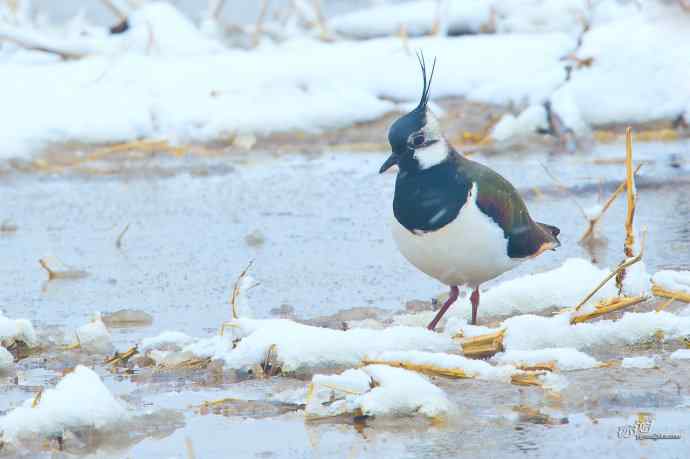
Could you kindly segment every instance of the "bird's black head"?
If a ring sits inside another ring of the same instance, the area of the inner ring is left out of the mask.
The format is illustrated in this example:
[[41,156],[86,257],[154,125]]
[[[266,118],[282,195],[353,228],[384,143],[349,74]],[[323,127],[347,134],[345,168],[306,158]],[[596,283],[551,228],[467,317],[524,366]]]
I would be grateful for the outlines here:
[[440,130],[439,124],[432,112],[428,108],[429,94],[435,68],[436,61],[435,58],[430,75],[427,81],[427,73],[423,54],[417,54],[422,71],[423,81],[423,90],[419,104],[410,112],[396,120],[389,129],[388,138],[392,151],[390,156],[381,167],[380,174],[396,164],[403,170],[416,170],[428,168],[444,160],[448,154],[448,147]]

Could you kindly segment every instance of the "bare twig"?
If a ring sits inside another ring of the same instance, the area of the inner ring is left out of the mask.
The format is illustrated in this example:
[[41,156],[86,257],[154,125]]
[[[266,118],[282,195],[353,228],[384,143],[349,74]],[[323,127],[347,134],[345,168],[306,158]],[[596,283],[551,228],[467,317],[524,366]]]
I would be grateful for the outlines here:
[[579,203],[570,189],[559,180],[547,167],[544,163],[540,162],[539,163],[546,173],[557,186],[571,198],[573,202],[578,208],[585,219],[587,219],[587,215],[584,209]]
[[130,226],[129,222],[124,228],[117,238],[116,241],[116,248],[120,249],[122,248],[122,244],[123,238],[127,232]]
[[[613,203],[620,194],[625,190],[627,182],[627,178],[626,181],[622,182],[616,190],[612,194],[607,200],[602,207],[600,211],[594,218],[588,219],[589,225],[587,229],[580,238],[579,242],[583,242],[593,236],[595,228],[603,216],[603,215]],[[634,173],[637,174],[642,166],[642,164],[638,164],[636,168]]]

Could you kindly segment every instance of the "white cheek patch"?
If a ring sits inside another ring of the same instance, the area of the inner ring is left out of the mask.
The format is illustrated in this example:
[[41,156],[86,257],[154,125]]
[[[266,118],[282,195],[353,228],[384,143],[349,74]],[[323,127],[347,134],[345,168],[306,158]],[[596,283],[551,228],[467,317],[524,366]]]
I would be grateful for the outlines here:
[[441,139],[427,147],[415,149],[414,156],[422,169],[427,169],[441,163],[443,161],[448,157],[448,149],[443,139]]
[[426,124],[423,130],[426,141],[436,140],[436,142],[426,147],[416,149],[414,155],[422,169],[427,169],[440,163],[445,160],[448,154],[448,148],[442,134],[440,124],[435,116],[431,111],[427,109],[426,116]]

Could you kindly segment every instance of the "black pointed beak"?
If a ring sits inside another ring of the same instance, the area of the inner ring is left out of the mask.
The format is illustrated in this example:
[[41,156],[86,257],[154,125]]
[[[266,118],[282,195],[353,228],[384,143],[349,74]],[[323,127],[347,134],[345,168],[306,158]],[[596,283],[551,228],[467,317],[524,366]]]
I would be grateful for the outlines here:
[[397,155],[394,154],[396,153],[392,153],[386,160],[382,165],[379,171],[380,174],[386,171],[398,162]]

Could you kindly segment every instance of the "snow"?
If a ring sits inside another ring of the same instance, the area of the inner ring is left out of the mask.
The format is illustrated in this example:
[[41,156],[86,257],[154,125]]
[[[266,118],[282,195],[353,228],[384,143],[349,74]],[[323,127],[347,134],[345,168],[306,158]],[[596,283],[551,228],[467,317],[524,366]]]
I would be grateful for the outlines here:
[[[0,136],[3,140],[2,156],[21,156],[61,142],[101,143],[120,142],[141,138],[164,139],[179,143],[225,141],[238,134],[268,135],[272,133],[298,130],[312,132],[372,120],[397,109],[394,101],[418,101],[420,89],[419,72],[416,56],[407,53],[398,39],[389,37],[363,42],[338,41],[330,44],[300,36],[278,44],[264,44],[250,51],[225,48],[217,50],[200,31],[191,29],[188,21],[171,13],[172,6],[151,2],[136,12],[146,17],[146,28],[133,16],[133,28],[125,34],[104,37],[88,36],[97,52],[87,49],[88,57],[74,61],[3,62],[0,74],[0,119]],[[564,34],[518,34],[509,36],[480,35],[457,38],[429,37],[412,40],[409,46],[439,58],[432,97],[459,96],[495,104],[542,102],[560,85],[566,72],[560,58],[575,46],[572,38]]]
[[108,330],[102,320],[100,314],[97,314],[94,320],[80,327],[76,330],[76,334],[80,347],[84,351],[93,353],[104,354],[110,353],[113,349],[113,346],[111,336]]
[[562,32],[577,36],[582,32],[588,13],[588,2],[584,0],[501,0],[495,2],[496,22],[496,30],[500,33],[529,33]]
[[[316,374],[313,379],[314,393],[305,410],[307,417],[333,416],[360,411],[363,415],[376,416],[411,416],[419,414],[432,418],[444,416],[454,408],[444,392],[433,384],[424,376],[414,372],[384,365],[369,365],[360,369],[348,370],[340,375],[325,378]],[[343,394],[345,388],[345,397],[325,405],[333,397]],[[375,382],[375,387],[371,387],[370,381]],[[325,382],[328,386],[324,387]]]
[[670,355],[670,359],[674,359],[681,360],[690,359],[690,349],[679,349],[675,351]]
[[192,342],[193,338],[184,333],[176,331],[165,331],[156,336],[143,339],[139,346],[139,351],[144,352],[154,349],[173,346],[180,347],[184,346]]
[[12,354],[6,349],[2,346],[0,346],[0,372],[4,372],[12,369],[14,365],[14,358]]
[[653,311],[644,313],[627,312],[618,320],[602,320],[571,325],[569,314],[562,314],[552,317],[545,317],[530,315],[523,315],[512,317],[504,321],[503,325],[507,330],[504,340],[504,346],[509,350],[519,349],[526,350],[534,350],[552,347],[570,347],[578,349],[600,346],[634,344],[651,338],[659,331],[663,332],[666,339],[674,339],[690,335],[690,317],[680,317],[664,311],[660,312]]
[[73,372],[65,376],[54,388],[45,390],[37,406],[32,409],[33,397],[29,399],[0,419],[0,429],[3,433],[3,441],[13,442],[38,435],[44,438],[63,434],[63,430],[102,429],[126,421],[129,415],[125,408],[109,391],[95,372],[81,365],[75,368]]
[[21,340],[30,346],[34,346],[38,344],[38,338],[34,329],[30,321],[26,319],[10,319],[6,317],[0,311],[0,341]]
[[[575,101],[580,116],[586,123],[598,125],[609,123],[642,122],[676,118],[684,112],[690,99],[690,88],[687,84],[690,74],[690,63],[682,49],[670,45],[668,39],[669,35],[682,42],[690,41],[690,15],[683,13],[677,5],[663,6],[653,2],[645,2],[637,12],[620,16],[617,20],[595,25],[583,37],[583,42],[576,55],[582,59],[593,58],[592,66],[573,71],[571,79],[552,96],[554,109],[560,114],[563,100]],[[569,117],[562,115],[567,125]]]
[[509,139],[515,140],[527,137],[536,133],[538,129],[548,129],[546,109],[541,105],[532,105],[526,109],[516,117],[511,114],[505,114],[492,130],[491,137],[496,141],[501,142]]
[[[284,371],[292,371],[312,367],[356,365],[369,353],[397,350],[447,351],[456,347],[451,338],[419,327],[392,327],[381,330],[358,328],[345,331],[310,326],[283,319],[256,320],[250,319],[241,319],[237,321],[239,327],[227,328],[225,336],[218,336],[196,342],[184,348],[182,352],[189,352],[200,357],[210,357],[224,360],[227,368],[246,369],[263,362],[270,347],[276,345],[277,358]],[[232,339],[238,337],[242,338],[233,350]]]
[[624,368],[628,368],[649,369],[657,367],[656,361],[654,357],[640,356],[636,356],[634,357],[628,357],[623,359],[621,365]]
[[[438,17],[439,1],[425,0],[389,5],[384,4],[334,17],[329,21],[329,25],[335,32],[348,37],[360,39],[367,39],[398,34],[403,26],[406,32],[410,36],[426,35],[432,32]],[[438,24],[444,27],[446,32],[455,35],[466,33],[477,33],[485,26],[489,26],[492,2],[483,0],[447,0],[442,11],[444,24]]]
[[[376,119],[396,109],[395,102],[419,100],[419,69],[412,49],[439,58],[432,94],[434,98],[451,97],[515,107],[517,116],[507,115],[494,130],[494,138],[499,141],[529,133],[544,123],[542,103],[550,100],[554,111],[577,134],[586,133],[592,125],[676,119],[690,108],[690,64],[682,48],[668,45],[668,35],[686,43],[690,38],[690,18],[674,3],[645,2],[638,4],[607,1],[592,3],[582,0],[445,0],[440,7],[445,13],[439,28],[452,34],[467,30],[474,35],[411,38],[406,43],[394,36],[403,22],[411,36],[429,33],[436,20],[438,1],[419,0],[396,5],[382,5],[329,19],[327,26],[337,34],[374,40],[322,42],[310,32],[286,34],[283,41],[262,40],[260,47],[247,51],[227,47],[221,42],[223,31],[210,34],[208,21],[198,26],[166,2],[146,2],[131,13],[129,31],[114,36],[81,18],[61,26],[33,25],[28,18],[17,25],[0,24],[0,34],[86,58],[64,62],[53,54],[21,49],[12,44],[0,47],[0,106],[2,156],[28,155],[56,143],[78,141],[87,144],[121,142],[143,138],[164,139],[179,143],[224,142],[240,134],[262,136],[285,131],[316,132]],[[593,58],[591,64],[580,65],[570,57],[574,53],[581,63]],[[496,33],[475,33],[495,26]]]
[[683,271],[663,270],[654,274],[652,278],[652,282],[662,288],[670,291],[690,293],[690,271]]
[[494,360],[500,364],[523,365],[534,365],[539,363],[554,362],[557,368],[562,371],[587,369],[596,367],[599,363],[596,359],[584,353],[573,348],[545,348],[536,350],[512,350],[494,355]]

